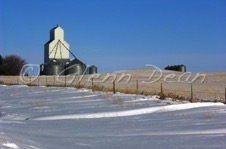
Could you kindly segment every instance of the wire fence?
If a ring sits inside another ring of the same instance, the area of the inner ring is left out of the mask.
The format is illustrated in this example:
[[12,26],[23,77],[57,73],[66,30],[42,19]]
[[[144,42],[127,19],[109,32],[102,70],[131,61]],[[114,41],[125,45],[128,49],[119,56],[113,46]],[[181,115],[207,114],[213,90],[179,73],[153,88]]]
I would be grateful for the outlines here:
[[226,87],[223,85],[219,85],[208,83],[210,84],[199,84],[195,83],[191,84],[185,83],[176,83],[178,82],[171,83],[165,82],[160,80],[154,83],[147,83],[141,80],[135,80],[125,81],[127,80],[118,81],[110,79],[103,81],[101,79],[97,79],[85,77],[81,77],[59,76],[60,77],[54,76],[49,76],[27,77],[23,77],[22,80],[20,76],[0,76],[0,84],[11,85],[17,85],[40,86],[66,87],[84,88],[91,89],[94,91],[109,91],[115,93],[119,92],[122,93],[134,94],[147,95],[159,95],[160,100],[161,99],[171,98],[175,99],[188,100],[192,102],[209,102],[207,101],[215,102],[219,102],[226,103]]

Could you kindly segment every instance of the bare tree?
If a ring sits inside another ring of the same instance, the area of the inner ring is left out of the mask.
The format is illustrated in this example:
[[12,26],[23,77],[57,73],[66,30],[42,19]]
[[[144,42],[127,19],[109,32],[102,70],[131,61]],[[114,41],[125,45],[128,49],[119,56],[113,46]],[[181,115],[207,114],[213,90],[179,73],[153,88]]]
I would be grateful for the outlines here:
[[0,56],[0,67],[3,61],[3,59],[1,55]]
[[19,75],[22,68],[27,62],[23,59],[20,57],[16,55],[9,55],[2,58],[2,63],[0,65],[0,75]]

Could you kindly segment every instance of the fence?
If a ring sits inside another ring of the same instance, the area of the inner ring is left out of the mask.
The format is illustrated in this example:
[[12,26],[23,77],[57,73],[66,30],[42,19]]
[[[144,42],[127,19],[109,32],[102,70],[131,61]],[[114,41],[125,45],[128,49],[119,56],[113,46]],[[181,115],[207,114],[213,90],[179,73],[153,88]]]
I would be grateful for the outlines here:
[[192,102],[199,102],[208,101],[221,102],[226,103],[226,87],[222,85],[210,84],[200,84],[196,83],[192,84],[180,83],[168,83],[161,80],[157,82],[153,83],[147,83],[139,79],[133,79],[127,82],[126,80],[119,81],[113,80],[108,79],[103,82],[99,77],[99,79],[91,78],[91,79],[86,76],[81,78],[82,77],[59,76],[61,77],[51,76],[28,77],[24,77],[22,81],[19,76],[0,76],[0,84],[12,85],[16,85],[16,84],[20,85],[37,86],[46,86],[65,87],[86,88],[91,89],[94,91],[110,91],[114,93],[118,92],[125,93],[133,94],[148,95],[159,95],[160,99],[171,98],[184,100],[188,100]]

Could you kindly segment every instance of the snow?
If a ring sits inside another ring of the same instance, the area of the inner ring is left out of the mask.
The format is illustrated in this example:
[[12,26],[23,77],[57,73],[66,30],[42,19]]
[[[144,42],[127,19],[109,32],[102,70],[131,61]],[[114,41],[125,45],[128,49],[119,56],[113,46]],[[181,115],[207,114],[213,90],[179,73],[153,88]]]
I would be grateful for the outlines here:
[[[197,108],[209,106],[226,106],[222,103],[189,103],[189,104],[171,105],[167,106],[163,106],[157,107],[147,108],[132,110],[112,112],[95,113],[83,114],[79,114],[65,115],[61,115],[45,117],[41,117],[33,119],[34,120],[56,120],[73,119],[77,119],[96,118],[108,118],[117,117],[132,116],[144,114],[149,114],[155,112],[166,112],[183,110],[195,108]],[[86,95],[85,97],[87,97]]]
[[6,147],[8,147],[14,149],[18,149],[19,148],[16,144],[7,142],[8,143],[3,143],[2,145]]
[[131,95],[118,93],[116,94],[100,92],[92,92],[91,90],[70,88],[44,87],[30,87],[29,86],[0,86],[0,149],[49,149],[76,148],[113,149],[117,148],[121,149],[128,148],[132,149],[155,148],[159,149],[172,148],[178,149],[183,148],[189,149],[198,148],[200,149],[213,148],[221,149],[226,147],[226,106],[221,103],[191,103],[172,99],[160,100],[158,96],[153,96]]

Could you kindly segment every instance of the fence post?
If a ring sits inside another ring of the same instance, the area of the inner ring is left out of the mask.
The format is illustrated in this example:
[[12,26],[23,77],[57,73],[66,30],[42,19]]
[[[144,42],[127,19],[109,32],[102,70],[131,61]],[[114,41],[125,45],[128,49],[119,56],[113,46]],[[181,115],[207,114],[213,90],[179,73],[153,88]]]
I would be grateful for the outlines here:
[[164,99],[163,88],[163,84],[161,82],[160,90],[161,88],[160,99]]
[[74,86],[76,89],[76,77],[73,79],[75,80],[74,82]]
[[191,101],[190,101],[192,104],[193,100],[193,85],[191,83]]
[[82,81],[78,80],[78,88],[80,88],[80,82]]
[[65,82],[64,86],[66,87],[66,74],[65,77]]
[[53,76],[53,87],[55,84],[55,76]]
[[116,93],[115,86],[115,79],[113,82],[113,93],[115,94]]
[[100,85],[102,86],[101,91],[105,90],[104,89],[104,88],[103,84]]
[[91,84],[92,82],[92,91],[94,88],[94,84],[93,77],[91,80],[92,80]]
[[30,84],[29,84],[31,87],[31,75],[29,78],[30,80]]
[[136,84],[136,89],[138,95],[139,92],[139,81],[137,79]]
[[48,82],[47,81],[47,75],[46,78],[46,87]]
[[225,87],[225,105],[226,103],[226,85]]

